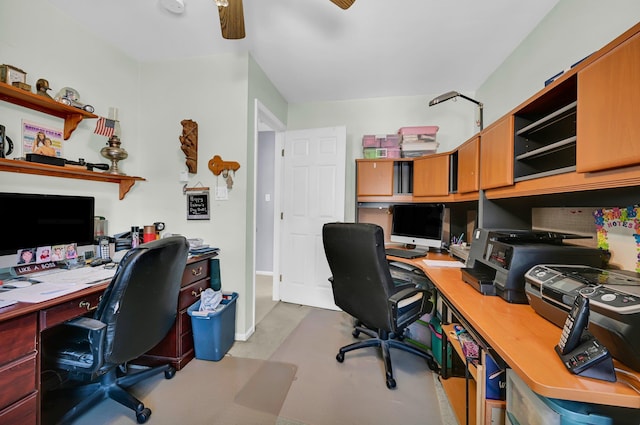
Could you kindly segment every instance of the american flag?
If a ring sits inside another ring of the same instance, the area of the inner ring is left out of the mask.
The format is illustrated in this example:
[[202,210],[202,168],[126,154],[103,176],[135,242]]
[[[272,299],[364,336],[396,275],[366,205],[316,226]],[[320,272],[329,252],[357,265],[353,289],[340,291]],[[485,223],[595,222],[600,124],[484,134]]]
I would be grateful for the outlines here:
[[101,116],[98,120],[94,133],[108,137],[110,137],[114,134],[115,128],[115,121]]

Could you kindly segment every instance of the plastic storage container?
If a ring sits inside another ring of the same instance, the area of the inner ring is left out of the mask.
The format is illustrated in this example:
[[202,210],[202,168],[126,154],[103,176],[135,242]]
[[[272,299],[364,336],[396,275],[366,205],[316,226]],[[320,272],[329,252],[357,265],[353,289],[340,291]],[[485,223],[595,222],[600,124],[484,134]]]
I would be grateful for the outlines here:
[[450,365],[452,360],[452,350],[450,345],[448,345],[447,350],[447,360],[446,358],[447,364],[443,363],[442,354],[442,332],[441,323],[438,317],[434,315],[430,321],[429,326],[431,333],[431,349],[434,357],[437,363],[442,367],[446,367],[446,364]]
[[191,319],[194,340],[195,354],[196,359],[217,361],[221,360],[234,343],[235,335],[236,301],[238,297],[238,293],[223,293],[223,298],[216,311],[207,313],[206,315],[197,315],[200,307],[200,300],[188,308],[188,313]]
[[627,425],[640,423],[640,416],[637,409],[633,409],[547,398],[534,393],[512,370],[507,369],[507,411],[506,424],[515,425]]

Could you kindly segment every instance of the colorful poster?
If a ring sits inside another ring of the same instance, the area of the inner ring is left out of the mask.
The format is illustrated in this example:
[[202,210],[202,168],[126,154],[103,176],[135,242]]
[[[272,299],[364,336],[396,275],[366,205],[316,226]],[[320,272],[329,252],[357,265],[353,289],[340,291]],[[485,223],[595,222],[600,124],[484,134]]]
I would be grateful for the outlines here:
[[598,243],[598,248],[609,250],[612,254],[609,264],[625,270],[629,270],[640,272],[640,206],[628,206],[630,207],[617,208],[599,209],[594,211],[595,222],[596,226]]
[[26,157],[26,153],[35,153],[48,156],[58,157],[62,157],[62,151],[63,133],[62,129],[58,129],[47,127],[43,125],[23,120],[22,123],[22,147],[23,149],[22,156]]

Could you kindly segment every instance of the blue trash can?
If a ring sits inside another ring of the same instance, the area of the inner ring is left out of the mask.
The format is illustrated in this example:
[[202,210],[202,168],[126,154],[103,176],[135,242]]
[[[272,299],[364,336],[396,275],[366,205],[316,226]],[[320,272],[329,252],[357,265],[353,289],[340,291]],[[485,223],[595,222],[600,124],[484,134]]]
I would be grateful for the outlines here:
[[197,359],[218,361],[221,360],[231,347],[235,339],[235,325],[237,292],[231,293],[223,293],[223,298],[220,304],[215,311],[204,314],[199,314],[200,300],[188,308],[188,313],[191,318],[194,342],[195,356]]

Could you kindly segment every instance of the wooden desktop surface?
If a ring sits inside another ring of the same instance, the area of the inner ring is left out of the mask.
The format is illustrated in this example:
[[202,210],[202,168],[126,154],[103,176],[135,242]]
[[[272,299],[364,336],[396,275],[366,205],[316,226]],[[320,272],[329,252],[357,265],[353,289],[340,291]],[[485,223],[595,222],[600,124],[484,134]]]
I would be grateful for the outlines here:
[[[618,382],[614,383],[581,377],[570,373],[563,364],[554,349],[560,338],[561,329],[537,314],[529,304],[511,304],[496,296],[485,296],[461,279],[460,269],[441,267],[427,267],[421,260],[428,259],[452,259],[446,255],[430,253],[427,257],[408,260],[389,256],[390,260],[411,263],[423,269],[435,285],[439,293],[447,299],[454,307],[534,392],[546,397],[625,407],[640,408],[640,394],[622,382],[618,373]],[[631,372],[640,380],[640,375],[614,359],[615,367]],[[639,386],[640,381],[633,384]]]
[[37,303],[33,303],[19,302],[10,306],[0,309],[0,322],[31,313],[46,310],[51,307],[55,307],[63,304],[67,302],[79,299],[83,299],[88,296],[91,295],[104,292],[110,281],[105,281],[105,282],[89,286],[83,289],[45,301]]

